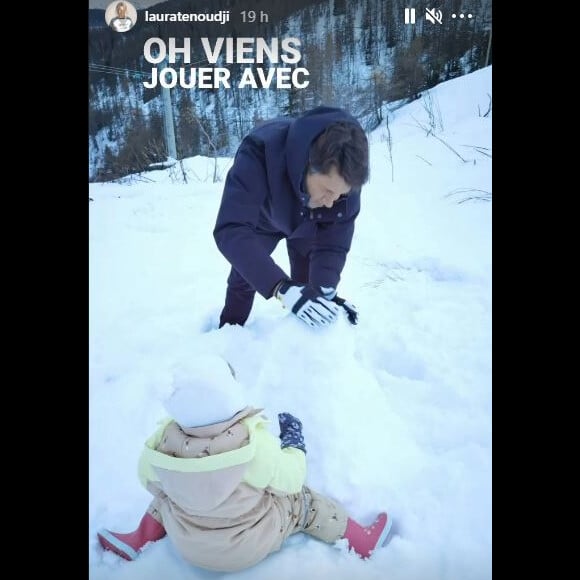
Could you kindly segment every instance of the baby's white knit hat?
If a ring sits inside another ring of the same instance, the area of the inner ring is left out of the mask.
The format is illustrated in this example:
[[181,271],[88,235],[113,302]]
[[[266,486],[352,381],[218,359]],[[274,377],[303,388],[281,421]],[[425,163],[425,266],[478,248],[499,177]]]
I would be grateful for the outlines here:
[[247,405],[241,384],[233,377],[233,370],[225,359],[217,355],[205,354],[201,356],[194,356],[175,367],[173,375],[173,392],[164,402],[164,407],[171,417],[183,428],[209,425],[229,419]]

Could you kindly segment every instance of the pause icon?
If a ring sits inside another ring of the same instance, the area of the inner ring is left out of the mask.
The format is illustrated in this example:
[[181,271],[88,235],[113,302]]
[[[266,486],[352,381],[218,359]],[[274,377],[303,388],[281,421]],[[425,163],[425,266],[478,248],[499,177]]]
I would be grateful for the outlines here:
[[414,24],[415,22],[415,16],[416,10],[413,8],[405,8],[404,10],[405,14],[404,18],[405,24]]

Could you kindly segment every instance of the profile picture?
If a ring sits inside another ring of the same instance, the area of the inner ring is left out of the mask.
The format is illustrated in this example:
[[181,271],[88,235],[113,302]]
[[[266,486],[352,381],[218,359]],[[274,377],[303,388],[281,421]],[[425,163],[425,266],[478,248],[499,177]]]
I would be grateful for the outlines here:
[[129,2],[125,0],[116,0],[107,6],[105,13],[105,18],[107,25],[111,27],[114,31],[121,32],[125,32],[131,29],[135,24],[137,20],[137,12],[134,6]]

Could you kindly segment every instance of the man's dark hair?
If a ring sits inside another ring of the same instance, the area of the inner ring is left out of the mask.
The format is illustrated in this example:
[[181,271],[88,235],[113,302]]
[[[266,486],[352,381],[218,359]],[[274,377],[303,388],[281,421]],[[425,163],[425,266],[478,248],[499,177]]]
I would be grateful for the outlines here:
[[369,174],[369,147],[366,135],[360,126],[352,123],[339,122],[329,125],[321,135],[313,142],[310,152],[310,170],[328,175],[334,165],[345,182],[355,189],[359,189],[368,180]]

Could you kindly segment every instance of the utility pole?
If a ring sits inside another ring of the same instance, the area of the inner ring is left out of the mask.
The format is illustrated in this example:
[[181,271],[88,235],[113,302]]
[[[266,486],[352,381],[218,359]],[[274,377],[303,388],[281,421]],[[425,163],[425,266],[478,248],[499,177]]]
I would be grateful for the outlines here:
[[485,66],[488,66],[491,49],[492,35],[492,29],[490,24],[489,35],[488,44],[486,57]]
[[[161,88],[163,108],[164,118],[164,133],[168,157],[177,160],[177,156],[175,135],[174,122],[171,98],[170,89],[162,86]],[[167,60],[164,61],[164,66],[167,66]]]

